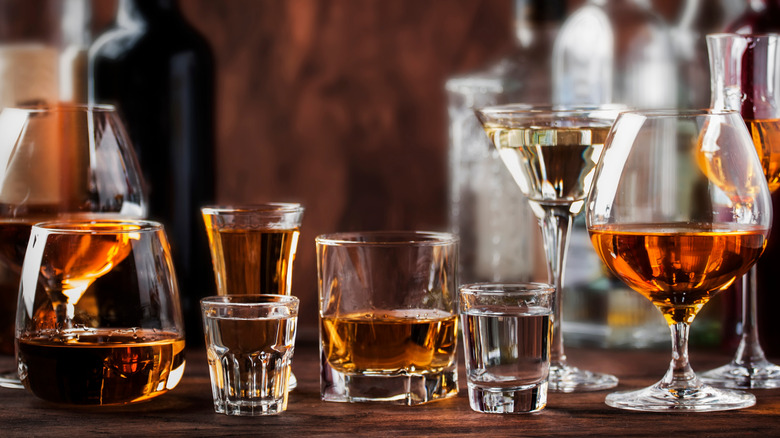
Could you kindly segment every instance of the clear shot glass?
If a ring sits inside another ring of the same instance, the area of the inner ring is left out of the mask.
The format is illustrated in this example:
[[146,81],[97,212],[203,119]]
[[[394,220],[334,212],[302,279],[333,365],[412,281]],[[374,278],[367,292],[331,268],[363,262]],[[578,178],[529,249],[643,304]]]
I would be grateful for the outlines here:
[[462,285],[460,289],[460,314],[462,320],[469,400],[472,410],[485,413],[526,413],[539,411],[546,406],[550,363],[550,351],[552,331],[553,297],[554,289],[551,285],[540,283],[479,283]]
[[297,323],[299,300],[295,296],[279,295],[229,295],[208,297],[201,300],[201,305],[215,412],[230,415],[251,416],[277,414],[287,410],[288,389]]

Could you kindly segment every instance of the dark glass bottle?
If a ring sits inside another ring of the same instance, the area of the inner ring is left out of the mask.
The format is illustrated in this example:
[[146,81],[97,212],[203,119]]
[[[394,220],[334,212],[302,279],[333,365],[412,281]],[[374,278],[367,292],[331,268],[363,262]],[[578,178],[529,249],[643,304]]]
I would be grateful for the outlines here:
[[212,52],[206,41],[182,17],[177,0],[121,0],[114,26],[96,40],[90,49],[90,98],[94,102],[115,104],[123,117],[139,158],[147,185],[149,201],[149,218],[163,222],[170,241],[179,284],[189,341],[202,342],[198,300],[213,290],[214,282],[206,234],[200,216],[200,206],[213,202],[215,189],[214,114],[214,62]]

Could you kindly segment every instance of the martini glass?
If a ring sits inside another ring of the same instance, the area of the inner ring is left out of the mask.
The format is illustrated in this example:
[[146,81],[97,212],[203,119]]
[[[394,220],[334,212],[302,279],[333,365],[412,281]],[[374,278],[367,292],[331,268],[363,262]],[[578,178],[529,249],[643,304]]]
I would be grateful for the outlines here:
[[[709,51],[712,76],[712,108],[739,111],[750,130],[754,145],[760,159],[769,189],[772,193],[780,187],[780,36],[772,34],[760,35],[714,34],[706,36]],[[768,361],[759,341],[757,309],[757,269],[755,264],[742,278],[742,331],[738,348],[730,363],[702,374],[702,380],[714,385],[735,388],[780,388],[780,367]]]
[[553,336],[549,385],[550,391],[565,392],[600,390],[615,387],[619,381],[614,376],[584,370],[568,365],[563,346],[561,299],[564,281],[564,269],[571,226],[575,216],[582,210],[589,191],[595,167],[601,154],[607,134],[618,112],[617,107],[555,109],[550,107],[531,107],[524,105],[506,105],[485,108],[475,111],[489,138],[498,149],[502,160],[525,196],[538,219],[543,238],[548,270],[548,282],[556,288],[553,306]]
[[747,129],[739,113],[704,110],[685,112],[625,112],[618,117],[609,135],[586,207],[586,223],[594,248],[607,267],[621,280],[648,299],[661,311],[671,331],[672,359],[666,375],[656,384],[644,389],[612,393],[607,396],[606,404],[616,408],[644,411],[714,411],[744,408],[755,404],[755,396],[746,392],[709,386],[698,378],[689,364],[688,339],[690,325],[701,308],[716,294],[729,286],[755,263],[763,252],[772,222],[771,200],[762,169]]

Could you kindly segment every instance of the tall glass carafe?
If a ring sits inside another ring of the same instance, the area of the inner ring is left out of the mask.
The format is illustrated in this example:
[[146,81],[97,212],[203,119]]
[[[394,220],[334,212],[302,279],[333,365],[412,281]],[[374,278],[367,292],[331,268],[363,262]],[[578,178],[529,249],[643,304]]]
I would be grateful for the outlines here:
[[[776,34],[749,35],[729,34],[712,34],[707,36],[712,76],[712,108],[737,111],[741,114],[749,129],[764,172],[770,191],[775,192],[780,188],[780,70],[780,37]],[[736,354],[730,364],[702,374],[704,380],[717,385],[738,388],[780,388],[780,367],[767,361],[759,340],[757,301],[758,286],[757,281],[758,269],[755,265],[742,278],[742,335]],[[771,293],[774,291],[765,290],[761,293]]]
[[[726,27],[726,31],[742,34],[780,33],[780,0],[751,0],[746,2],[748,7]],[[780,290],[780,277],[773,275],[773,269],[780,261],[780,241],[771,238],[764,254],[757,264],[758,268],[757,283],[761,289],[770,290]],[[768,340],[770,336],[777,338],[780,334],[780,323],[773,316],[773,310],[780,305],[780,294],[760,294],[758,308],[760,330]],[[765,342],[763,346],[766,353],[771,357],[780,356],[780,342]],[[736,327],[736,335],[741,336],[742,328],[739,320],[741,311],[737,311],[728,314],[729,322],[737,322],[726,327],[731,328]],[[773,193],[773,205],[780,205],[780,191]],[[780,224],[780,215],[775,215],[775,228]],[[739,308],[739,298],[734,294],[735,307]]]
[[449,79],[446,84],[448,97],[449,133],[450,217],[452,231],[461,237],[460,282],[498,281],[528,281],[532,279],[544,279],[546,274],[544,257],[535,219],[524,196],[518,190],[511,176],[501,161],[498,152],[490,143],[473,112],[474,108],[503,103],[519,102],[530,103],[549,103],[551,98],[551,74],[550,53],[565,12],[565,0],[515,0],[516,45],[511,53],[483,70]]

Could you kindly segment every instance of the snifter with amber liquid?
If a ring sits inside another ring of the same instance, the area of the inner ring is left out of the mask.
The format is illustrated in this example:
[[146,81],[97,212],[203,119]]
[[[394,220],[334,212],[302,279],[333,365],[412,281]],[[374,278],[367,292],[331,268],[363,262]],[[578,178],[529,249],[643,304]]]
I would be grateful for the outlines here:
[[[116,110],[111,105],[48,104],[4,109],[0,113],[0,218],[0,354],[14,355],[14,324],[22,265],[33,223],[45,221],[71,219],[125,218],[140,219],[146,216],[146,199],[140,170],[131,144]],[[0,370],[0,386],[21,388],[16,370]]]
[[114,405],[134,403],[156,397],[175,387],[181,379],[185,365],[184,352],[185,340],[177,285],[167,240],[162,225],[156,222],[132,220],[95,220],[84,221],[45,222],[34,225],[23,265],[16,320],[17,362],[21,381],[34,395],[51,402],[78,405]]
[[650,300],[662,313],[670,329],[672,338],[672,359],[666,376],[649,388],[608,394],[605,403],[616,408],[644,411],[714,411],[744,408],[755,404],[755,396],[746,392],[716,388],[703,383],[689,365],[688,338],[690,326],[700,309],[716,294],[725,289],[749,270],[762,254],[770,231],[772,216],[771,198],[759,159],[746,126],[739,114],[733,111],[683,111],[623,112],[617,119],[608,136],[586,207],[586,222],[594,248],[607,267],[630,287]]

